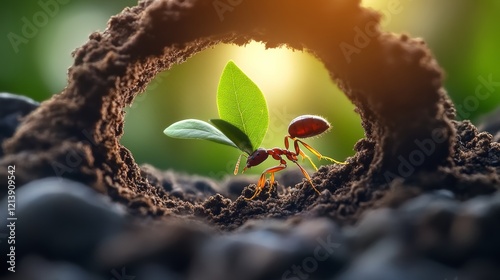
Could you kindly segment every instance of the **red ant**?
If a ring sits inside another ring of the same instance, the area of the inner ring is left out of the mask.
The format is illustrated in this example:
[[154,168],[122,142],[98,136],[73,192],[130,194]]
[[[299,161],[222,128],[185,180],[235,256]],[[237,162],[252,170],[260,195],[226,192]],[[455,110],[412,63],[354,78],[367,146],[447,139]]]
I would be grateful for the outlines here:
[[[320,159],[326,159],[339,164],[345,164],[345,162],[340,162],[332,158],[321,155],[318,151],[306,143],[296,138],[307,138],[319,135],[329,130],[331,126],[325,118],[313,115],[302,115],[292,120],[288,128],[288,134],[284,139],[285,149],[277,148],[268,149],[260,148],[254,151],[247,159],[246,165],[243,172],[252,167],[258,165],[264,161],[270,156],[281,163],[277,166],[271,167],[263,171],[257,184],[255,194],[250,198],[245,199],[251,200],[258,196],[264,188],[266,183],[266,175],[271,174],[270,178],[269,191],[270,192],[274,183],[274,174],[286,168],[287,164],[283,156],[297,165],[305,177],[309,182],[315,191],[320,194],[312,182],[311,178],[307,172],[302,166],[298,164],[298,154],[303,158],[307,158],[314,168],[317,170],[316,166],[312,161],[310,157],[305,154],[299,147],[299,143],[301,144]],[[241,155],[237,162],[234,172],[235,176],[238,173],[239,165],[241,159]],[[289,151],[289,140],[293,141],[294,151]]]

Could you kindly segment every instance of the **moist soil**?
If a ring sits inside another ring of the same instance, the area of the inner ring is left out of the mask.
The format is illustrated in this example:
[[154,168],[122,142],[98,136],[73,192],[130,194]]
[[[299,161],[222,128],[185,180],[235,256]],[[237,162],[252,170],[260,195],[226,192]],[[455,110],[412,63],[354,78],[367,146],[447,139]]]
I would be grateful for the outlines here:
[[[379,28],[380,13],[361,7],[359,1],[319,1],[311,2],[282,0],[270,1],[265,0],[243,1],[220,16],[212,1],[178,0],[143,1],[111,18],[105,31],[91,34],[87,43],[73,52],[74,64],[69,70],[67,87],[27,115],[14,134],[2,143],[4,155],[0,161],[0,176],[7,177],[7,166],[15,165],[18,186],[46,177],[58,177],[80,182],[122,206],[132,219],[140,218],[164,229],[174,221],[199,225],[213,237],[247,229],[252,221],[280,220],[290,232],[299,220],[327,219],[342,228],[356,225],[370,209],[397,209],[413,198],[428,193],[444,190],[460,203],[482,195],[491,195],[500,188],[500,145],[489,132],[481,132],[468,121],[457,121],[454,106],[443,86],[443,72],[423,40],[405,35],[382,32]],[[334,83],[338,84],[355,106],[361,118],[366,137],[359,140],[354,147],[356,153],[343,165],[334,164],[321,167],[311,178],[321,194],[317,194],[306,180],[293,180],[298,174],[286,171],[270,192],[264,191],[254,200],[245,200],[255,192],[255,182],[238,176],[219,183],[203,177],[182,175],[171,171],[161,171],[150,165],[139,166],[130,151],[120,144],[124,123],[124,110],[158,73],[184,61],[193,55],[217,44],[226,43],[243,46],[250,41],[262,42],[269,48],[283,46],[310,53],[323,63]],[[4,179],[1,186],[8,188]]]

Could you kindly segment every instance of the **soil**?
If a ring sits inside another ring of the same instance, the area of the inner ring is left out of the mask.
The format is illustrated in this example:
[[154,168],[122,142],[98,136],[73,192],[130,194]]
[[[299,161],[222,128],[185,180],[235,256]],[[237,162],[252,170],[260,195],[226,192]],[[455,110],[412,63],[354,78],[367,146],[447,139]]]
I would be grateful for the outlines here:
[[[285,222],[286,228],[292,230],[297,220],[326,218],[340,227],[354,226],[369,209],[397,209],[415,197],[438,190],[446,190],[458,201],[466,201],[477,196],[494,194],[500,187],[500,145],[488,132],[480,132],[469,121],[455,121],[455,108],[443,87],[443,72],[424,41],[403,35],[382,32],[378,27],[380,13],[360,6],[359,1],[316,1],[312,4],[293,0],[264,0],[242,1],[220,18],[214,10],[213,1],[177,0],[143,1],[111,18],[104,32],[91,34],[88,42],[73,52],[74,64],[69,70],[68,85],[63,91],[42,104],[24,119],[14,135],[3,143],[4,156],[0,161],[0,177],[7,178],[7,165],[16,165],[17,186],[45,177],[61,177],[80,182],[124,206],[131,217],[152,218],[163,227],[177,220],[209,226],[208,232],[231,232],[245,230],[249,221],[277,219]],[[355,105],[361,117],[366,136],[355,145],[356,154],[347,160],[349,164],[323,166],[311,178],[322,195],[317,195],[304,179],[293,188],[275,187],[271,193],[264,192],[252,201],[244,200],[253,194],[256,184],[238,177],[222,183],[199,177],[188,177],[178,181],[178,174],[136,164],[130,151],[120,144],[124,123],[124,110],[158,73],[184,61],[194,54],[221,43],[244,45],[252,40],[263,42],[270,48],[284,45],[295,50],[309,52],[324,64],[332,79]],[[359,29],[364,30],[368,43],[359,45]],[[345,45],[357,46],[359,52],[345,54]],[[0,186],[8,188],[3,179]]]

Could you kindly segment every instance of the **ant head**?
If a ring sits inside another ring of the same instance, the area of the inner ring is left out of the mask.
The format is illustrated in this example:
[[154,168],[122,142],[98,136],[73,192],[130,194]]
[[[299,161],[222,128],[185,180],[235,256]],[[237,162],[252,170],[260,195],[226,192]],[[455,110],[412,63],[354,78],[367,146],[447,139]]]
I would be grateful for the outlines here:
[[260,148],[256,150],[248,157],[247,162],[245,169],[258,165],[267,159],[269,155],[267,152],[267,150],[263,148]]

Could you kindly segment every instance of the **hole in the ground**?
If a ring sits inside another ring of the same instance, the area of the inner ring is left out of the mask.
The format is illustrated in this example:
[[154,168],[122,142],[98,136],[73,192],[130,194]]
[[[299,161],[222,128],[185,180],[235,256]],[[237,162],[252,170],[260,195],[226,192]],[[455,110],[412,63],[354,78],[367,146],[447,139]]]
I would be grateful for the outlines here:
[[[133,104],[127,111],[125,126],[125,133],[121,141],[124,146],[131,150],[138,164],[149,163],[161,169],[168,169],[220,178],[231,174],[240,151],[207,141],[171,139],[162,133],[165,127],[179,120],[191,118],[206,120],[217,117],[216,92],[221,72],[227,61],[232,60],[261,88],[267,100],[270,117],[270,125],[262,146],[269,148],[274,147],[283,147],[283,138],[287,132],[288,123],[298,115],[311,114],[324,116],[333,124],[333,130],[317,139],[313,138],[306,141],[325,155],[342,160],[354,154],[353,146],[363,135],[360,118],[354,111],[354,106],[332,82],[322,64],[310,54],[292,51],[285,48],[266,50],[263,44],[252,43],[244,47],[221,45],[196,55],[184,63],[160,74],[150,83],[146,92],[135,99]],[[277,164],[272,159],[253,169],[249,173],[260,173],[266,167]],[[326,160],[318,164],[329,164]],[[304,166],[309,167],[305,161]]]

